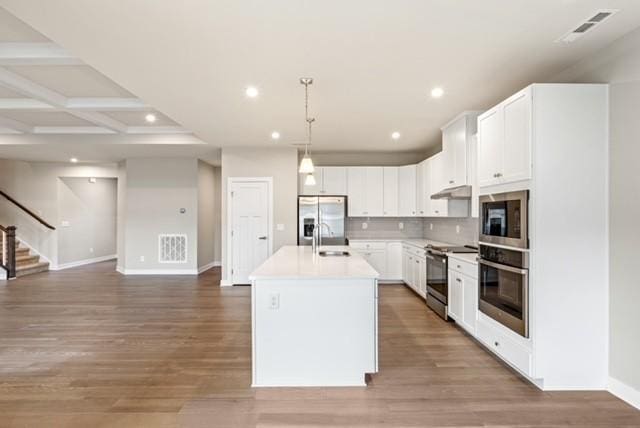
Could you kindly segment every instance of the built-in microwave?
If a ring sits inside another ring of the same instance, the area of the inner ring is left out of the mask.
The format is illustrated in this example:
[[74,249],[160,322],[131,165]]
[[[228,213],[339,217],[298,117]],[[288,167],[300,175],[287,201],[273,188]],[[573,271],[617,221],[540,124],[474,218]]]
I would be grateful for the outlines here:
[[528,207],[529,193],[527,189],[523,191],[484,195],[479,197],[480,209],[480,219],[479,242],[518,248],[525,249],[529,248],[528,229]]

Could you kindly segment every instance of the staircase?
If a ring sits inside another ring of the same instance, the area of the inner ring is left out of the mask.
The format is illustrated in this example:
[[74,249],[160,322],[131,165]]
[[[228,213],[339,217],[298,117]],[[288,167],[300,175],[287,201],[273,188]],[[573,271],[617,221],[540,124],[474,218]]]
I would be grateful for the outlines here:
[[[48,271],[49,269],[49,263],[41,261],[39,255],[32,254],[29,248],[20,245],[20,241],[16,240],[16,277]],[[3,255],[1,247],[0,250],[0,260]]]

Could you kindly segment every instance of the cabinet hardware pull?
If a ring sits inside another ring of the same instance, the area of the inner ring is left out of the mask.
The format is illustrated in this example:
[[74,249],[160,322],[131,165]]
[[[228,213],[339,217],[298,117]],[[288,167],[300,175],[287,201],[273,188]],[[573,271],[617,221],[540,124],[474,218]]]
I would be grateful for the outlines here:
[[460,269],[461,269],[461,265],[457,265],[457,268]]
[[456,281],[461,283],[462,282],[460,278],[456,278]]
[[494,344],[497,348],[500,344],[498,343],[500,342],[495,341]]

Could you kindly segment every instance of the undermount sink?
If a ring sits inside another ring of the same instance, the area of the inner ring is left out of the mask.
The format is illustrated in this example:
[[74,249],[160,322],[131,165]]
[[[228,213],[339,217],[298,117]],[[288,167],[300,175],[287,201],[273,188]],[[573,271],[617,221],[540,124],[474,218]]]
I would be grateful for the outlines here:
[[347,257],[351,254],[347,251],[320,251],[319,254],[322,257]]

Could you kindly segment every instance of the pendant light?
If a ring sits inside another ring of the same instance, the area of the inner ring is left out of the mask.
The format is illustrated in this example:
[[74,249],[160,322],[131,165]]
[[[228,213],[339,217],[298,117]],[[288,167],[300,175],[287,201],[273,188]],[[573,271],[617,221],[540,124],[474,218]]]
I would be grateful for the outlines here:
[[308,173],[305,180],[305,186],[314,186],[316,185],[316,181],[314,176],[313,173]]
[[312,175],[314,171],[314,165],[309,153],[309,145],[311,144],[312,134],[312,124],[315,120],[314,118],[310,118],[308,112],[308,88],[313,82],[313,78],[301,78],[300,83],[305,86],[305,120],[307,124],[307,140],[305,144],[305,153],[301,161],[299,168],[299,173],[304,173],[308,174],[304,184],[306,184],[312,180],[314,184],[307,184],[310,185],[315,185],[315,179]]

